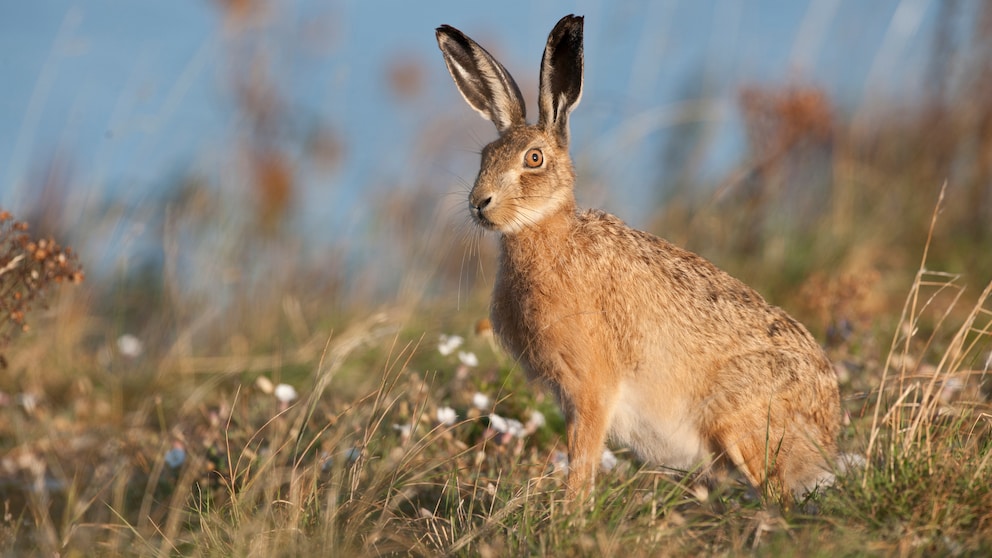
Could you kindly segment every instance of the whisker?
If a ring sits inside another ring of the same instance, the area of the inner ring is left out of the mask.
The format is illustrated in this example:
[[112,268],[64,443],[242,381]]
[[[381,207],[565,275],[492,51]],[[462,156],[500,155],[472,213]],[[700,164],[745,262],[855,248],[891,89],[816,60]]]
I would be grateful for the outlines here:
[[465,198],[467,199],[469,191],[452,191],[444,192],[440,194],[442,198],[449,199],[452,197]]

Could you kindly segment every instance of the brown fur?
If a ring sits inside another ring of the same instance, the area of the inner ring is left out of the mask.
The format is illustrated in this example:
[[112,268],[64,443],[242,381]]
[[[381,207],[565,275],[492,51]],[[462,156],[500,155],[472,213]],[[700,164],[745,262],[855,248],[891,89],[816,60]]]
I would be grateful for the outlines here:
[[[686,469],[728,460],[756,487],[798,494],[827,479],[835,453],[840,414],[836,375],[821,348],[805,328],[779,308],[769,305],[758,293],[704,259],[652,235],[631,228],[612,215],[595,210],[577,211],[574,199],[574,170],[568,153],[567,122],[526,126],[521,117],[483,151],[481,169],[468,201],[478,224],[500,233],[500,255],[491,308],[492,325],[500,341],[532,377],[546,382],[558,396],[566,417],[569,458],[569,494],[573,496],[591,486],[607,435],[628,446],[645,461]],[[539,168],[528,168],[524,156],[531,148],[540,148],[545,160]],[[542,111],[548,94],[542,85]],[[552,49],[557,26],[547,48]]]

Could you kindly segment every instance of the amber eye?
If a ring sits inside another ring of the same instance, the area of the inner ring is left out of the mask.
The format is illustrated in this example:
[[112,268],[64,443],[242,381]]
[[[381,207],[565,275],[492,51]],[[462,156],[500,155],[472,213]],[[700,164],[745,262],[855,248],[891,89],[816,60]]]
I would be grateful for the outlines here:
[[530,168],[537,168],[542,166],[544,161],[543,153],[537,148],[532,148],[526,152],[524,159],[525,165]]

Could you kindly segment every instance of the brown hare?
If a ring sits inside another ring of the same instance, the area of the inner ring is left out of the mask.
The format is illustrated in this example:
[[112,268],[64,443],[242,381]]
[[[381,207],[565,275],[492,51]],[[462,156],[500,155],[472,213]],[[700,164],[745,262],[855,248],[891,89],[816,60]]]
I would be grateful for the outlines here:
[[772,494],[798,496],[830,478],[841,416],[837,381],[831,364],[808,330],[782,310],[767,303],[758,293],[699,256],[642,231],[632,229],[615,216],[596,210],[578,211],[574,197],[575,174],[569,153],[569,115],[581,99],[583,80],[583,17],[563,17],[548,36],[540,71],[537,125],[526,124],[524,101],[516,83],[504,67],[474,41],[452,26],[439,26],[436,37],[448,69],[467,104],[494,123],[500,136],[481,151],[481,167],[468,201],[472,217],[479,226],[499,233],[499,259],[491,305],[491,322],[499,340],[531,377],[544,381],[557,396],[566,418],[569,461],[568,494],[571,498],[591,488],[606,438],[630,448],[643,461],[685,471],[732,463],[756,489]]

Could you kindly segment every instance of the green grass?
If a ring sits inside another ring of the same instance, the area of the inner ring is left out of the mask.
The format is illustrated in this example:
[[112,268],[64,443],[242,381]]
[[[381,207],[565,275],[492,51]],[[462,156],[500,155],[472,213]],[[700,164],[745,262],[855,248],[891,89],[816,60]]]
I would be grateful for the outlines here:
[[[992,322],[990,292],[965,288],[992,279],[988,198],[990,129],[989,88],[965,82],[916,107],[874,108],[867,126],[809,86],[753,88],[742,100],[749,155],[726,177],[706,178],[697,166],[708,158],[712,133],[671,134],[679,152],[659,180],[665,198],[651,229],[713,260],[795,315],[825,344],[838,371],[847,421],[840,437],[841,451],[866,460],[800,505],[783,511],[732,478],[700,500],[689,482],[637,464],[619,447],[617,467],[600,475],[590,503],[574,507],[563,503],[563,420],[554,401],[473,328],[485,312],[495,259],[492,245],[436,207],[465,194],[440,195],[430,174],[404,178],[418,187],[392,192],[362,244],[377,247],[369,268],[353,269],[339,252],[304,257],[305,239],[272,224],[272,208],[198,179],[179,184],[166,209],[139,207],[134,219],[154,222],[163,265],[129,265],[126,254],[105,257],[120,268],[88,271],[86,283],[62,289],[26,314],[31,330],[0,323],[0,348],[7,360],[0,377],[0,554],[8,556],[299,556],[303,555],[604,556],[910,556],[992,555],[992,442],[989,380]],[[82,246],[104,243],[103,231],[126,227],[125,210],[112,205],[90,210],[66,240]],[[459,334],[480,362],[471,368],[437,349],[439,334]],[[521,437],[493,432],[491,413],[526,424],[536,410],[547,420]],[[275,199],[293,187],[280,172],[260,173],[253,187]],[[966,63],[955,76],[985,76],[991,50],[974,47]],[[450,155],[446,132],[426,130],[431,158]],[[142,353],[128,357],[117,344],[124,333],[144,341]],[[278,383],[292,384],[300,398],[284,405],[270,391]],[[947,182],[940,224],[930,219],[937,185]],[[579,189],[609,180],[584,168]],[[441,424],[437,411],[450,408],[458,415],[454,425]],[[480,410],[473,402],[478,392],[491,402]],[[253,106],[239,108],[251,122]]]
[[[44,311],[30,314],[32,328],[4,347],[8,362],[0,383],[0,552],[5,555],[118,556],[480,555],[629,556],[766,555],[966,555],[992,552],[992,451],[988,386],[992,325],[990,286],[976,295],[958,274],[935,272],[939,228],[931,218],[924,255],[900,305],[891,301],[892,278],[859,263],[824,273],[838,251],[858,262],[862,249],[815,238],[820,222],[789,242],[821,246],[788,273],[808,278],[798,285],[767,270],[748,278],[750,252],[740,255],[741,277],[787,302],[825,341],[841,376],[842,398],[850,419],[840,436],[842,452],[863,457],[868,465],[840,474],[837,483],[789,510],[767,503],[733,477],[700,501],[691,482],[640,465],[619,447],[617,467],[600,475],[591,502],[581,507],[563,503],[564,421],[551,396],[529,381],[486,332],[475,333],[476,320],[486,315],[486,280],[452,286],[424,269],[462,269],[459,258],[488,248],[478,243],[462,249],[446,238],[418,272],[392,306],[360,299],[295,278],[320,276],[293,256],[273,266],[301,272],[281,274],[274,284],[232,285],[227,310],[212,306],[204,292],[185,292],[169,273],[126,275],[118,283],[63,286]],[[440,334],[460,334],[479,365],[468,366],[437,349]],[[537,411],[546,418],[521,437],[494,432],[491,413],[526,424]],[[127,332],[144,341],[143,351],[129,356],[117,342]],[[282,404],[271,391],[279,382],[293,385],[300,398]],[[235,235],[248,262],[254,236]],[[451,408],[458,419],[442,425],[438,411]],[[489,401],[479,409],[475,401],[481,392]]]
[[[764,502],[733,478],[700,502],[687,482],[636,463],[618,447],[619,465],[600,476],[592,500],[585,506],[565,505],[560,467],[563,425],[555,405],[483,336],[468,335],[461,349],[478,355],[478,367],[463,367],[455,354],[440,355],[435,337],[383,314],[358,319],[311,350],[306,339],[283,339],[285,365],[268,353],[200,360],[198,366],[149,352],[132,359],[112,351],[99,360],[86,349],[87,327],[50,323],[43,327],[59,337],[61,351],[43,352],[43,335],[28,335],[19,341],[6,391],[35,389],[46,396],[31,407],[9,399],[0,410],[3,478],[0,546],[5,554],[157,556],[439,555],[470,556],[539,555],[582,556],[621,555],[960,555],[992,552],[992,451],[988,407],[978,389],[989,347],[988,290],[969,304],[953,278],[920,272],[885,363],[861,362],[878,383],[868,395],[844,396],[852,419],[842,436],[843,451],[867,457],[868,466],[840,476],[836,484],[789,511]],[[489,412],[524,422],[537,409],[549,420],[526,437],[502,435],[490,429]],[[276,400],[259,377],[293,383],[301,398],[287,406]],[[446,426],[436,418],[439,407],[455,408],[459,420]],[[187,459],[177,468],[166,463],[167,452],[182,447]],[[489,409],[472,406],[477,391],[490,397]],[[479,306],[462,310],[470,315],[483,313]]]

